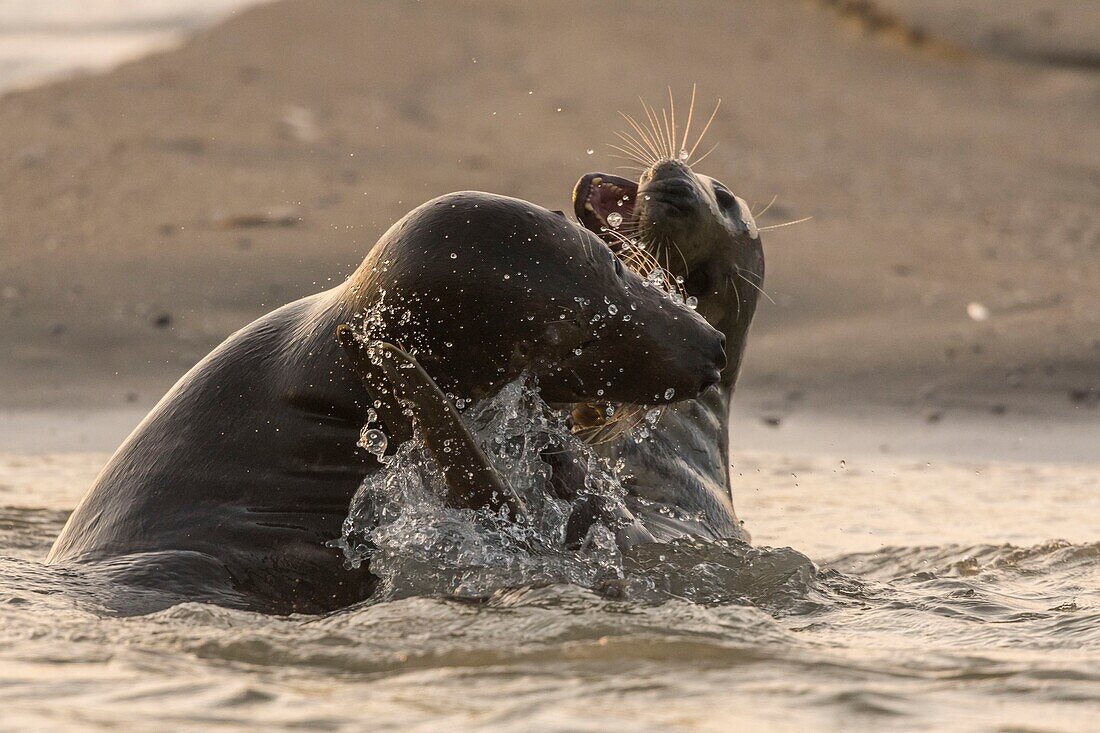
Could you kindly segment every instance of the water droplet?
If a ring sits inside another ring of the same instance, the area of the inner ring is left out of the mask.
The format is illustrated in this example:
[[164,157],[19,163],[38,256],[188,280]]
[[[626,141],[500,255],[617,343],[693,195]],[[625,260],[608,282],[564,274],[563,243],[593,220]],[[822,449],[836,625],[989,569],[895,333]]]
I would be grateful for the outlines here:
[[576,348],[572,351],[575,355],[580,356],[583,352],[581,348]]
[[685,149],[681,149],[678,156],[680,161],[686,162],[689,157],[689,152]]
[[590,148],[586,150],[586,154],[589,155],[593,155],[595,151],[593,151],[595,150]]
[[620,213],[616,212],[612,212],[607,215],[607,223],[613,228],[617,228],[621,225],[623,221],[623,217]]
[[450,254],[450,258],[453,259],[457,259],[458,254],[453,252]]
[[617,314],[618,311],[618,307],[614,304],[609,304],[607,309],[609,314],[613,315]]
[[664,400],[671,400],[675,394],[675,390],[672,388],[668,388],[664,394]]
[[698,307],[698,298],[695,296],[688,296],[685,302],[688,307],[694,310]]
[[361,432],[358,445],[380,459],[385,453],[388,443],[388,439],[384,432],[376,428],[364,427]]

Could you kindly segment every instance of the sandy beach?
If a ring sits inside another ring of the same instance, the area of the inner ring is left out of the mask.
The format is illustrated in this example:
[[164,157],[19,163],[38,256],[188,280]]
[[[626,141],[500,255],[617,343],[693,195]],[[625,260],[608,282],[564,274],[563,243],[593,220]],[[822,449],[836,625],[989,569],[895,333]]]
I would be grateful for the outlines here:
[[[1100,180],[1099,77],[1090,69],[955,38],[917,41],[821,2],[694,3],[681,9],[642,3],[626,14],[581,3],[515,5],[465,1],[448,8],[324,1],[276,3],[249,9],[180,48],[105,72],[0,97],[0,125],[7,143],[0,155],[0,338],[8,346],[0,367],[0,405],[8,409],[146,407],[224,336],[272,307],[340,281],[387,226],[414,205],[443,192],[471,188],[506,193],[563,209],[579,174],[616,165],[607,146],[621,122],[616,110],[636,111],[638,95],[656,101],[670,84],[683,98],[697,83],[703,104],[724,100],[710,135],[720,146],[702,166],[760,209],[776,198],[760,225],[814,218],[765,234],[768,295],[754,329],[738,403],[760,415],[806,409],[848,412],[869,404],[888,405],[917,419],[966,411],[1100,421],[1100,226],[1097,222]],[[1014,14],[1020,35],[1060,22],[1075,28],[1097,20],[1074,3],[1066,16]],[[880,5],[907,23],[930,13],[898,2]]]

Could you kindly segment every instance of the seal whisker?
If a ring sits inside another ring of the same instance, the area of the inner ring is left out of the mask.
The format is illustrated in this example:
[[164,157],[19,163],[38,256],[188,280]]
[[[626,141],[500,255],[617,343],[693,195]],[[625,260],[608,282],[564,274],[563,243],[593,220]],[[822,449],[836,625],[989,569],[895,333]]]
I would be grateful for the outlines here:
[[731,275],[726,276],[728,282],[734,291],[736,304],[736,313],[735,318],[739,320],[741,311],[741,298],[735,281]]
[[646,155],[641,151],[629,145],[625,148],[614,143],[610,143],[607,145],[625,154],[629,155],[638,162],[643,164],[647,164],[650,162],[647,155]]
[[664,144],[655,113],[648,106],[640,96],[639,100],[646,115],[654,140],[659,143],[658,148],[660,152],[659,157],[663,157],[667,154],[663,149]]
[[[779,194],[775,194],[771,200],[760,212],[752,214],[754,218],[762,217],[772,206],[777,200]],[[751,210],[750,208],[750,213],[752,213]]]
[[642,130],[639,124],[629,115],[619,110],[619,113],[632,129],[637,136],[636,138],[628,132],[626,134],[639,145],[639,147],[646,151],[647,157],[657,156],[651,142]]
[[[645,419],[649,411],[639,405],[624,403],[616,405],[612,403],[601,403],[613,409],[613,414],[610,419],[593,425],[574,425],[574,433],[590,445],[603,445],[618,439],[636,429]],[[606,410],[598,410],[600,403],[589,405],[595,407],[601,414],[606,414]],[[663,413],[663,408],[658,408]]]
[[668,90],[670,106],[670,111],[669,116],[671,121],[670,136],[670,150],[675,147],[675,141],[677,137],[676,132],[675,105],[671,85],[667,87]]
[[747,274],[760,279],[762,283],[763,277],[757,273],[750,271],[738,269],[738,271],[742,278],[744,278],[747,271]]
[[662,241],[662,246],[664,261],[664,268],[663,268],[666,272],[669,271],[669,253],[670,249],[668,245],[667,239]]
[[645,111],[647,120],[650,126],[646,129],[648,134],[653,143],[656,152],[655,161],[663,159],[665,155],[660,135],[657,131],[652,114],[643,102],[643,110]]
[[689,159],[693,156],[696,150],[713,122],[721,104],[721,99],[719,98],[711,115],[688,155]]
[[637,162],[643,165],[650,165],[650,159],[648,155],[641,151],[629,145],[625,147],[609,142],[608,146],[630,157]]
[[[640,96],[639,101],[642,107],[648,127],[646,128],[647,133],[654,142],[659,143],[659,137],[655,132],[655,128],[652,117],[647,106]],[[663,151],[660,145],[656,144],[656,148],[658,153],[657,158],[661,158],[663,155]]]
[[770,302],[775,305],[774,299],[758,285],[750,280],[741,273],[740,268],[735,270],[735,274],[758,291],[761,294]]
[[669,240],[676,249],[679,255],[684,266],[684,274],[685,280],[691,270],[681,248],[679,246],[674,240]]
[[697,160],[693,161],[692,165],[699,165],[704,160],[713,152],[718,148],[720,143],[716,142],[708,151]]
[[697,85],[693,82],[691,98],[689,105],[686,123],[683,134],[683,138],[680,146],[681,150],[686,151],[687,142],[691,127],[696,96],[696,89]]
[[615,135],[619,137],[631,150],[637,153],[642,158],[642,162],[651,163],[652,159],[646,151],[644,146],[632,135],[616,130]]
[[619,130],[614,133],[622,139],[627,141],[637,146],[641,150],[646,150],[646,146],[643,144],[644,140],[640,135],[637,136],[628,130]]
[[793,225],[806,222],[814,218],[812,215],[804,218],[779,224],[762,227],[758,227],[758,231],[766,231],[774,229]]
[[661,157],[659,150],[650,137],[647,131],[630,115],[620,111],[619,113],[634,129],[645,143],[647,148],[652,153],[655,161]]
[[671,129],[669,119],[664,108],[662,108],[661,112],[664,123],[665,140],[668,146],[669,156],[671,158],[676,158],[671,148],[673,147]]
[[610,157],[618,159],[630,161],[638,163],[645,166],[647,161],[639,160],[637,156],[633,155],[617,146],[610,145],[608,146],[616,150],[620,150],[623,154],[610,154]]

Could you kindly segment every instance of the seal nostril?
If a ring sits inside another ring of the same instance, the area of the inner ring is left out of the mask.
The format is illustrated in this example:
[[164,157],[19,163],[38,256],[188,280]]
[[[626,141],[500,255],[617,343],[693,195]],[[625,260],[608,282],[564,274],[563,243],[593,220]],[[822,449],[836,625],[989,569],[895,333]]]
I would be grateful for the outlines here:
[[701,393],[711,387],[719,383],[721,378],[721,372],[717,369],[712,369],[703,379],[701,383],[699,392]]
[[724,366],[726,361],[725,342],[726,341],[725,336],[720,334],[718,338],[715,342],[715,347],[714,354],[715,362],[723,366]]
[[673,215],[689,216],[695,212],[699,201],[699,197],[696,189],[692,182],[681,178],[660,179],[644,186],[639,192],[646,200],[661,204]]

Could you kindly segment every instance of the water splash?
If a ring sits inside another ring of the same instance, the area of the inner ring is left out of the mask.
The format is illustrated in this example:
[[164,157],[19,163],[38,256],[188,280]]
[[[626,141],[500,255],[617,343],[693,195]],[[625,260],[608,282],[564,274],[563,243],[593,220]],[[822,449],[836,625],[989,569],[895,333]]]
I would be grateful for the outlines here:
[[522,377],[503,388],[496,396],[469,407],[463,416],[484,450],[528,508],[523,524],[488,510],[455,509],[444,504],[444,470],[430,457],[418,436],[399,446],[391,456],[381,456],[382,467],[365,479],[353,500],[342,537],[331,544],[343,550],[347,564],[357,568],[365,562],[382,581],[374,601],[419,595],[483,597],[501,588],[540,583],[566,583],[598,588],[623,577],[623,560],[615,542],[614,528],[595,522],[578,548],[566,548],[565,537],[572,504],[552,490],[550,455],[579,463],[584,472],[583,486],[575,487],[579,496],[597,497],[611,507],[623,508],[625,492],[616,469],[570,432],[565,414],[545,405],[530,378]]

